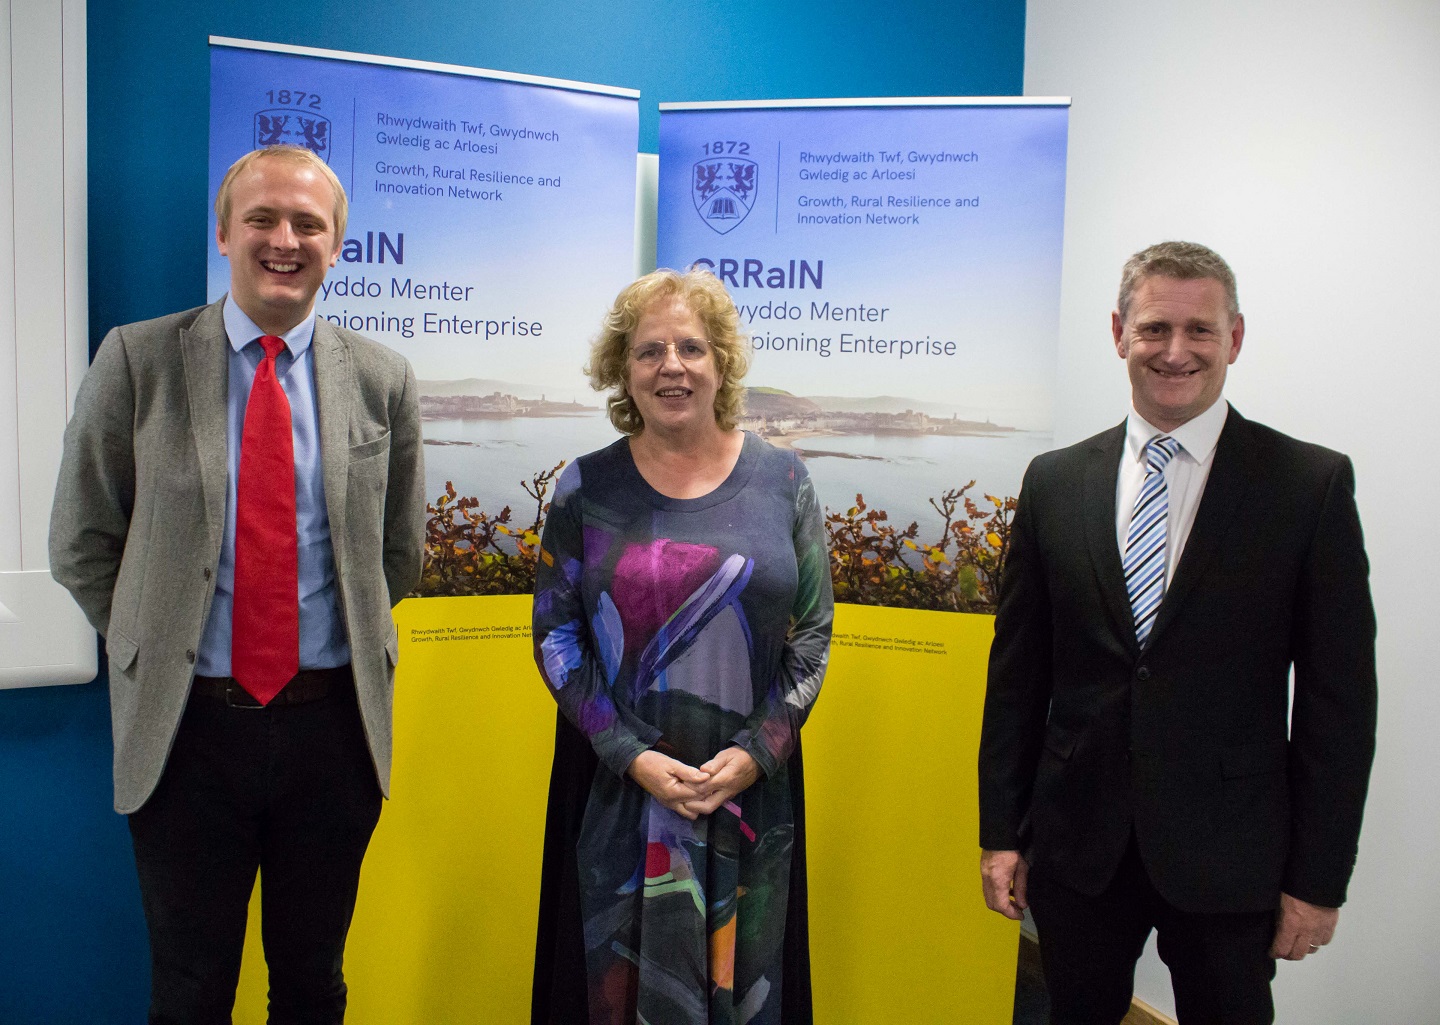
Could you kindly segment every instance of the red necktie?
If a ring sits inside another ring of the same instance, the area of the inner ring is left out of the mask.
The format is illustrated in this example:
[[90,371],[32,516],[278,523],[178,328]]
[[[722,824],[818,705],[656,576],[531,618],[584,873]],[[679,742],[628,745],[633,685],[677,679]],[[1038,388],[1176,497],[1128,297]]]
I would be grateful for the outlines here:
[[299,663],[297,522],[291,408],[276,375],[275,357],[286,345],[280,337],[266,335],[259,340],[265,352],[254,377],[243,424],[237,492],[231,668],[233,678],[263,705],[267,703],[297,674]]

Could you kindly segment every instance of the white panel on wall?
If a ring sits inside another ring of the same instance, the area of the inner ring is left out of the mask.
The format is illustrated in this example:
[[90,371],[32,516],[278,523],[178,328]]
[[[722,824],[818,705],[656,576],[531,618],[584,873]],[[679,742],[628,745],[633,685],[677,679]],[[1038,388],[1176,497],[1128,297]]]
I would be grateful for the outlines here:
[[96,675],[95,636],[71,598],[49,577],[47,552],[48,518],[68,412],[88,362],[86,298],[86,49],[84,0],[0,0],[0,687],[86,682]]

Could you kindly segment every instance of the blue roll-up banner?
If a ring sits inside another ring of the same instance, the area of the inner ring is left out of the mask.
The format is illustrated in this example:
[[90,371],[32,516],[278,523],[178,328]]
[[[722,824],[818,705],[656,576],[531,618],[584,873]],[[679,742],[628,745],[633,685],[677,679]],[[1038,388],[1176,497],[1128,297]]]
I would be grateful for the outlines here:
[[[419,375],[427,485],[426,565],[418,595],[395,607],[400,656],[395,683],[392,797],[370,846],[345,957],[350,1019],[358,1022],[521,1021],[528,1014],[535,914],[555,709],[534,669],[529,634],[531,590],[548,473],[559,463],[613,441],[615,433],[581,370],[603,314],[634,272],[638,97],[635,91],[415,62],[212,38],[210,185],[212,197],[229,165],[250,149],[276,142],[305,145],[324,157],[349,192],[350,216],[338,265],[326,275],[317,313],[404,353]],[[264,1021],[267,986],[255,900],[234,1020]],[[213,299],[227,291],[230,270],[210,240],[208,291]]]
[[1068,109],[1065,99],[911,99],[661,104],[658,257],[661,266],[712,268],[730,289],[753,338],[748,427],[803,452],[823,503],[833,510],[854,506],[857,493],[900,526],[917,520],[922,544],[941,534],[945,521],[930,501],[975,479],[969,498],[1015,496],[1028,459],[1050,446],[1059,306]]
[[[410,359],[421,382],[429,498],[436,499],[451,480],[460,496],[474,496],[487,513],[530,502],[519,482],[614,438],[600,402],[580,372],[603,312],[633,274],[638,91],[411,61],[217,38],[211,40],[210,192],[213,197],[229,164],[251,149],[276,142],[307,146],[325,158],[345,186],[352,206],[340,263],[327,276],[316,305],[319,315],[387,344]],[[207,287],[212,301],[228,289],[230,268],[211,243]]]
[[[973,868],[979,831],[975,748],[980,730],[991,622],[1022,473],[1030,458],[1051,446],[1069,101],[948,99],[661,104],[657,257],[662,266],[709,266],[730,289],[752,338],[745,427],[801,453],[824,507],[837,605],[829,671],[804,741],[813,989],[816,1021],[1009,1021],[1013,1010],[1016,924],[987,910]],[[954,885],[924,886],[926,867],[932,866]],[[936,790],[915,780],[945,780],[938,807]]]

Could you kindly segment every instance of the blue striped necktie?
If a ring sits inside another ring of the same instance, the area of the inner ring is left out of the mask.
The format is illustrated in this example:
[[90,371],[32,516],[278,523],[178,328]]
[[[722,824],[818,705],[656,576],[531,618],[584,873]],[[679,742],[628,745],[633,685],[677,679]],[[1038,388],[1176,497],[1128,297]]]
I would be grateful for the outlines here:
[[1164,469],[1180,448],[1180,443],[1170,436],[1158,434],[1145,445],[1146,473],[1128,530],[1123,563],[1126,585],[1134,617],[1137,639],[1141,647],[1145,645],[1163,597],[1165,588],[1168,505],[1168,492]]

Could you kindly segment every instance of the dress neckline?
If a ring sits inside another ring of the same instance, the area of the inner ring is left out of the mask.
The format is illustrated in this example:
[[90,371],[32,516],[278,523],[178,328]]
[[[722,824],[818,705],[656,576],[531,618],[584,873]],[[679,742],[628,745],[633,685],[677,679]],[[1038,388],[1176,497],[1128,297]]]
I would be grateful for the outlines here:
[[620,450],[622,467],[631,482],[654,508],[670,511],[693,511],[709,508],[729,500],[743,488],[751,476],[759,454],[758,446],[766,444],[758,436],[746,430],[739,456],[727,477],[713,489],[704,495],[691,498],[676,498],[665,495],[654,488],[639,470],[630,448],[629,438],[621,438],[616,443]]

